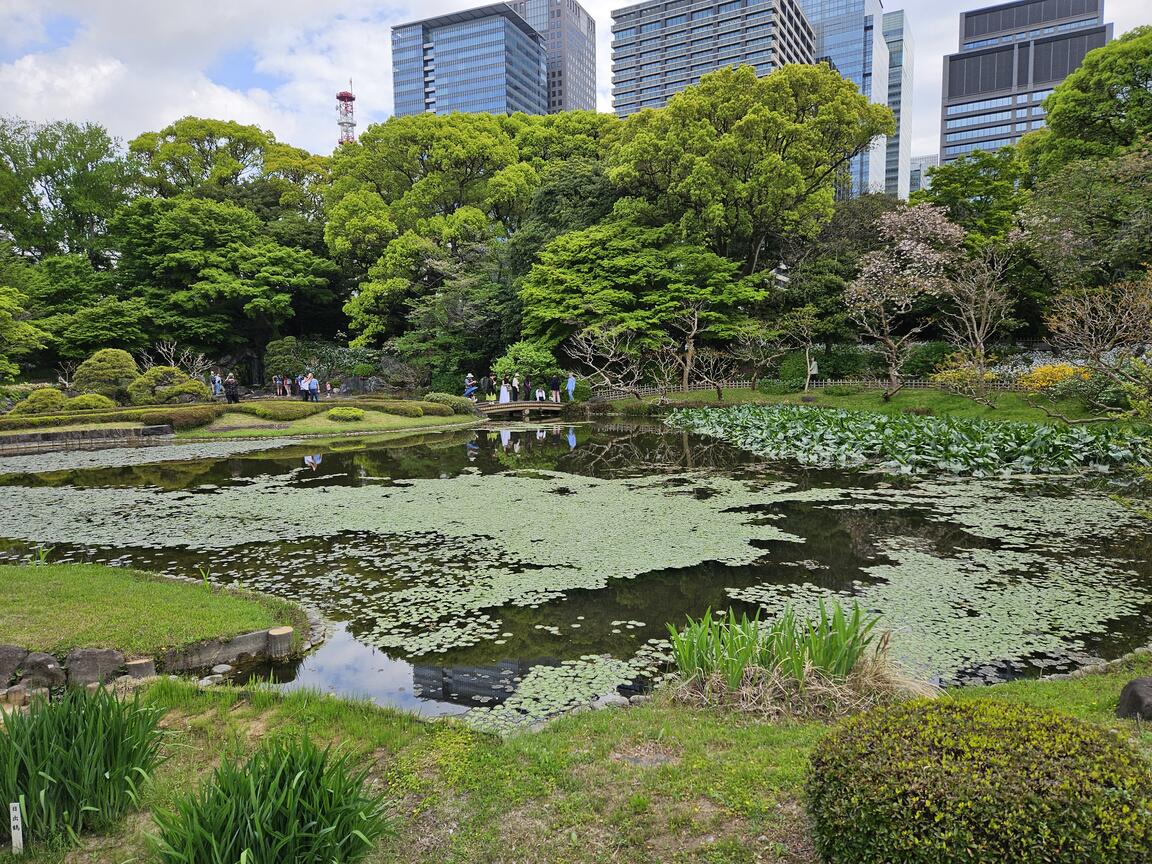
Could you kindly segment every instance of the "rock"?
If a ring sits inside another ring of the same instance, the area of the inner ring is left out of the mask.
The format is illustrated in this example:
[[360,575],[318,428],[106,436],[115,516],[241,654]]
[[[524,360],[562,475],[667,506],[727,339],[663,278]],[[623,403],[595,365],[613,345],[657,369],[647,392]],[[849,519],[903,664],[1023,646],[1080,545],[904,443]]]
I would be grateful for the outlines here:
[[83,687],[91,683],[103,684],[114,679],[124,663],[124,657],[121,652],[110,649],[76,649],[69,653],[66,659],[68,682],[71,686]]
[[1133,680],[1126,684],[1121,693],[1116,713],[1118,718],[1152,720],[1152,677],[1141,677]]
[[127,675],[134,679],[152,677],[156,675],[155,661],[148,658],[129,661],[125,664]]
[[219,664],[211,668],[212,673],[218,675],[227,675],[234,671],[234,667],[228,664]]
[[7,689],[6,696],[6,700],[7,704],[15,706],[23,706],[27,701],[27,695],[28,689],[24,684],[19,684]]
[[198,687],[204,688],[216,685],[222,683],[224,680],[224,675],[213,674],[200,679],[197,683]]
[[27,700],[29,704],[36,700],[50,701],[51,695],[51,691],[47,688],[42,687],[42,688],[29,689]]
[[6,686],[14,676],[16,670],[20,668],[28,654],[25,650],[16,646],[0,645],[0,687]]
[[624,708],[629,706],[629,700],[617,693],[611,693],[599,697],[593,701],[592,706],[593,710],[601,710],[611,708]]
[[631,697],[628,700],[631,705],[639,705],[651,701],[652,696],[644,694],[639,694]]
[[32,652],[27,655],[23,662],[22,667],[21,683],[32,689],[43,687],[53,688],[65,686],[67,678],[66,672],[55,657],[41,652]]

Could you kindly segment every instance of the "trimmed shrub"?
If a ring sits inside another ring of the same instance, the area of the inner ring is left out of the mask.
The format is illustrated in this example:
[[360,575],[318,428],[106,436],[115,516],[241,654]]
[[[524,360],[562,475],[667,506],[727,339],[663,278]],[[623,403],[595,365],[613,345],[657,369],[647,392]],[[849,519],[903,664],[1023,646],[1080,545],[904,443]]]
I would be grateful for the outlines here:
[[[75,841],[82,832],[108,828],[138,805],[140,790],[158,762],[161,733],[157,726],[163,710],[142,706],[137,699],[123,702],[107,691],[70,690],[54,701],[35,699],[26,713],[10,712],[0,724],[0,799],[21,804],[25,840],[32,844]],[[0,846],[11,845],[6,820],[0,823]]]
[[949,358],[958,350],[948,342],[938,341],[931,341],[914,345],[910,350],[906,359],[901,368],[901,373],[905,376],[911,378],[926,378],[948,365]]
[[335,755],[329,748],[322,751],[306,739],[289,739],[265,745],[242,767],[227,758],[200,791],[177,801],[173,811],[153,814],[161,832],[155,843],[160,860],[168,864],[235,864],[282,864],[286,862],[356,862],[365,859],[377,841],[391,830],[385,815],[385,801],[367,789],[368,766],[356,767],[358,760],[349,753]]
[[364,420],[366,415],[364,411],[358,408],[352,407],[336,407],[327,411],[325,416],[332,421],[341,422],[359,422]]
[[65,410],[67,400],[62,392],[54,388],[47,388],[33,391],[11,409],[8,416],[53,414]]
[[817,848],[824,861],[839,864],[993,864],[1121,864],[1152,860],[1152,765],[1115,733],[1056,713],[1026,706],[991,702],[919,701],[871,711],[848,719],[820,741],[812,757],[807,782],[807,797]]
[[475,413],[475,404],[468,398],[440,392],[430,392],[423,397],[423,401],[445,405],[452,409],[453,413],[461,415],[467,415]]
[[305,418],[324,412],[326,408],[323,404],[303,401],[263,401],[234,404],[227,407],[229,411],[248,414],[263,419],[279,422],[288,422]]
[[128,352],[118,349],[101,349],[79,365],[73,380],[73,388],[80,392],[98,393],[122,404],[128,401],[129,395],[128,388],[139,376],[139,370],[135,361]]
[[195,428],[209,424],[223,414],[225,405],[199,405],[180,408],[159,408],[136,412],[131,416],[117,419],[137,419],[145,425],[169,425],[175,430],[181,430]]
[[205,383],[193,379],[180,369],[168,366],[154,366],[135,379],[127,389],[133,405],[164,404],[179,401],[209,401],[212,397],[211,392]]
[[68,411],[89,411],[100,410],[104,411],[113,410],[117,407],[115,402],[107,397],[93,393],[68,398],[64,404],[64,409]]

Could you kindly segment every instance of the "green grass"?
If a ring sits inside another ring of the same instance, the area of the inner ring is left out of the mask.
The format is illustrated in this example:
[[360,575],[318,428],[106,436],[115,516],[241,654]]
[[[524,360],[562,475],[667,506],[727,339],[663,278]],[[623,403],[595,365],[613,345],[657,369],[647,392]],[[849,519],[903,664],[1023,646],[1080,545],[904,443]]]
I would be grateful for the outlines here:
[[276,422],[245,414],[228,412],[206,426],[181,432],[179,437],[196,439],[213,438],[249,438],[377,432],[461,425],[477,422],[473,416],[440,416],[406,417],[366,409],[364,420],[354,423],[335,421],[322,414],[288,422]]
[[[1044,423],[1062,422],[1049,417],[1041,410],[1030,405],[1022,394],[1013,392],[998,393],[997,407],[993,409],[962,396],[938,390],[900,390],[888,403],[883,400],[880,390],[867,390],[851,396],[831,396],[816,388],[808,393],[770,395],[747,389],[724,390],[724,402],[716,402],[714,391],[669,394],[669,402],[706,402],[725,405],[749,403],[762,404],[811,404],[815,406],[874,411],[887,414],[897,414],[909,409],[929,409],[935,414],[979,419]],[[1078,401],[1066,400],[1055,404],[1055,410],[1072,419],[1081,419],[1090,416]],[[621,408],[636,404],[636,399],[613,401],[614,406]],[[653,397],[644,401],[658,401]]]
[[[535,862],[539,864],[592,864],[596,862],[763,862],[796,864],[816,861],[803,814],[801,792],[809,753],[828,727],[810,722],[767,724],[739,714],[690,708],[659,701],[626,710],[583,713],[553,722],[541,732],[502,740],[471,732],[452,722],[426,723],[402,712],[300,692],[282,698],[260,689],[200,691],[186,682],[164,680],[153,686],[145,698],[166,711],[167,756],[146,796],[145,807],[168,807],[212,770],[225,750],[243,759],[268,737],[305,734],[320,744],[340,743],[358,753],[393,800],[398,836],[381,844],[371,862]],[[1068,681],[1030,682],[954,691],[957,699],[1000,699],[1049,707],[1116,729],[1152,756],[1152,727],[1113,718],[1120,687],[1134,676],[1152,674],[1152,659],[1140,658],[1116,673]],[[149,862],[145,833],[154,829],[147,817],[125,823],[114,836],[88,838],[78,860],[91,864],[118,864],[131,858]],[[66,860],[48,855],[23,861],[41,864]]]
[[14,644],[27,649],[61,654],[74,647],[111,647],[132,655],[152,655],[165,649],[206,639],[232,635],[288,624],[303,633],[307,625],[302,611],[293,604],[268,596],[235,592],[159,578],[146,573],[99,565],[71,564],[67,565],[0,565],[0,644]]

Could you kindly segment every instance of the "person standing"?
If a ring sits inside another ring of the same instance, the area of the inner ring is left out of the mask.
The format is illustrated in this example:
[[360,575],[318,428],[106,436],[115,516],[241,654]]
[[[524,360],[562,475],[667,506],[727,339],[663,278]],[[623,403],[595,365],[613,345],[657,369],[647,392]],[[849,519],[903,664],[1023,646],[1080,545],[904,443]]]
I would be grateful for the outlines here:
[[519,401],[520,391],[520,383],[518,374],[514,374],[511,383],[511,401],[515,402]]
[[302,402],[303,401],[309,401],[309,384],[311,373],[303,374],[298,378],[298,387]]
[[493,372],[489,377],[490,389],[493,399],[497,399],[499,394],[499,387],[498,380]]
[[554,372],[549,379],[550,401],[558,403],[561,401],[560,392],[560,376]]
[[282,395],[282,382],[280,376],[277,374],[273,374],[272,380],[274,395],[278,397]]
[[330,380],[325,383],[326,394],[326,398],[331,399],[333,390],[332,382]]
[[525,401],[531,400],[533,397],[533,393],[530,374],[526,374],[522,383],[522,391]]
[[212,375],[212,388],[214,397],[218,397],[224,394],[223,382],[218,370],[213,370]]
[[312,402],[319,402],[319,381],[315,376],[311,376],[309,384],[310,397]]
[[567,380],[566,387],[569,399],[570,402],[574,401],[574,395],[576,387],[576,380],[574,372],[570,372]]
[[502,404],[510,403],[511,399],[511,396],[508,379],[504,378],[500,388],[498,402]]
[[490,381],[488,375],[482,375],[479,380],[479,401],[483,402],[487,402],[491,391]]
[[223,388],[228,404],[239,404],[239,386],[237,381],[231,372],[223,384]]

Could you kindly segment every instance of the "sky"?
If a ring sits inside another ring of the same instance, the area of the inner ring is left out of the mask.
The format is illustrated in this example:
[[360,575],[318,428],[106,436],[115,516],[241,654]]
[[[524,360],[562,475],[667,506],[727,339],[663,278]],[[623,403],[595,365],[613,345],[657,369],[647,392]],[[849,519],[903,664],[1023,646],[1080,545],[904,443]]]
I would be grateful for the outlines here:
[[[336,141],[335,93],[353,81],[358,129],[387,118],[392,111],[390,26],[484,3],[467,0],[191,0],[0,0],[0,114],[37,121],[62,120],[99,122],[124,141],[188,115],[237,120],[270,129],[279,140],[320,153],[330,153]],[[942,56],[957,49],[959,12],[992,4],[986,0],[889,0],[886,10],[904,8],[914,44],[914,94],[907,125],[913,156],[937,152]],[[610,62],[611,10],[628,4],[619,0],[580,0],[597,21],[598,109],[611,111]],[[1149,0],[1104,0],[1105,20],[1114,22],[1116,35],[1152,20]]]

